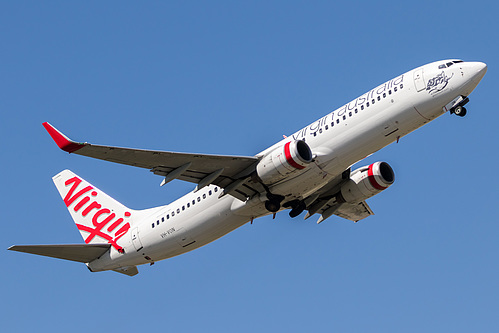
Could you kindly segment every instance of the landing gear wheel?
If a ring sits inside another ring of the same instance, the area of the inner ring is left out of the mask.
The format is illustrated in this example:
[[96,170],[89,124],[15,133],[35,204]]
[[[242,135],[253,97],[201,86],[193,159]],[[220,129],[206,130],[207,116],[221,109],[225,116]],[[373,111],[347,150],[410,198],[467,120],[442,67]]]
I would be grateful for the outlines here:
[[303,201],[299,201],[293,208],[289,213],[289,216],[292,218],[294,218],[301,214],[306,208],[305,204]]
[[464,117],[466,115],[467,111],[465,107],[461,106],[457,106],[454,110],[454,114],[455,114],[460,117]]
[[269,211],[274,213],[279,211],[280,209],[280,202],[276,200],[267,200],[269,201],[265,201],[265,208]]

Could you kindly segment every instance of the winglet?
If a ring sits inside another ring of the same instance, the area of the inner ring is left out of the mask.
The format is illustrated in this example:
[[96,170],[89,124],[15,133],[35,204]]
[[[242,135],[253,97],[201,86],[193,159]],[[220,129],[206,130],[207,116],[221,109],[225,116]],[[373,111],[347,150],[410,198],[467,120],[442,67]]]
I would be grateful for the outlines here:
[[82,148],[87,144],[84,143],[78,143],[69,139],[69,138],[59,131],[57,129],[47,122],[44,122],[43,125],[52,138],[56,143],[60,149],[69,153],[72,153]]

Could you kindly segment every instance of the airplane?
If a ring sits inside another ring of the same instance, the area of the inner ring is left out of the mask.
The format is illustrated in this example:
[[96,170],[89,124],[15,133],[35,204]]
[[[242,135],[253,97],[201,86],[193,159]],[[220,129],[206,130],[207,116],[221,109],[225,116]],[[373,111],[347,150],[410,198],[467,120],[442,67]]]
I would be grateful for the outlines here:
[[387,162],[377,162],[351,170],[352,166],[366,157],[444,114],[449,113],[462,117],[467,113],[465,106],[469,101],[468,97],[485,75],[488,67],[483,63],[451,59],[431,63],[414,69],[387,81],[268,148],[254,156],[229,156],[183,153],[104,146],[73,141],[46,121],[43,125],[60,149],[66,152],[147,169],[162,177],[161,187],[176,179],[198,184],[192,192],[167,205],[143,210],[133,210],[120,203],[69,170],[65,170],[53,177],[53,181],[84,240],[84,244],[44,245],[14,245],[10,250],[69,260],[84,263],[92,273],[110,270],[131,276],[138,274],[137,265],[150,264],[194,250],[215,240],[257,218],[289,209],[289,215],[294,218],[306,211],[305,220],[317,214],[319,224],[333,215],[356,222],[374,214],[366,200],[391,186],[395,179],[393,168]]

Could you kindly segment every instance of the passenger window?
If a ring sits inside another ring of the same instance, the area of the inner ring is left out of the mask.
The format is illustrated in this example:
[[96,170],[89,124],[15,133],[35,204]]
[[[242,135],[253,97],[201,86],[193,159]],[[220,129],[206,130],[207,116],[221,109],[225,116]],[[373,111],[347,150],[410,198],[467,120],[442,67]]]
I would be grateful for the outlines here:
[[372,104],[375,104],[375,99],[372,99]]
[[200,202],[201,198],[200,200],[200,197],[197,197],[197,201]]
[[155,226],[154,222],[153,224],[152,222],[152,228],[156,227]]
[[355,112],[356,113],[358,113],[358,109],[356,107]]
[[187,208],[190,208],[190,203],[187,203]]
[[364,105],[361,105],[361,110],[364,110]]
[[175,212],[173,210],[171,214],[173,218],[175,216]]
[[343,116],[343,120],[346,120],[346,116],[344,114]]
[[392,91],[390,89],[389,92],[390,96],[392,93]]
[[197,201],[193,200],[192,201],[192,205],[195,205],[195,202]]
[[185,209],[185,206],[182,206],[182,211],[186,210]]
[[177,209],[177,214],[181,213],[180,212],[180,208]]
[[169,213],[166,217],[168,220],[170,217]]
[[340,120],[338,119],[336,119],[336,123],[339,124]]
[[161,222],[164,222],[165,221],[165,217],[162,217]]
[[352,115],[352,112],[349,112],[349,117],[353,116]]
[[366,105],[366,107],[369,107],[369,102],[367,102]]
[[202,198],[203,196],[203,199],[206,199],[206,194],[203,194]]
[[215,187],[214,190],[216,192],[218,192],[218,187]]
[[380,95],[379,97],[378,95],[377,100],[380,101],[381,99]]
[[156,223],[158,226],[160,222],[158,219]]
[[210,189],[209,191],[209,195],[211,196],[212,195],[212,191]]
[[386,93],[383,93],[383,98],[386,98]]
[[403,89],[403,84],[400,84],[400,89]]
[[325,125],[325,130],[328,130],[328,125]]
[[397,92],[397,87],[394,87],[394,92]]

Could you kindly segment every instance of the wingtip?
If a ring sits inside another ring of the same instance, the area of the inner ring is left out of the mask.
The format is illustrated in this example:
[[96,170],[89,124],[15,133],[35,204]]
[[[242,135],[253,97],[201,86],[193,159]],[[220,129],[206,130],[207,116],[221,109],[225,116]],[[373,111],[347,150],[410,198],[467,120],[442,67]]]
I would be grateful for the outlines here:
[[75,142],[70,139],[61,132],[54,127],[48,122],[41,123],[61,150],[72,153],[84,147],[85,144]]

